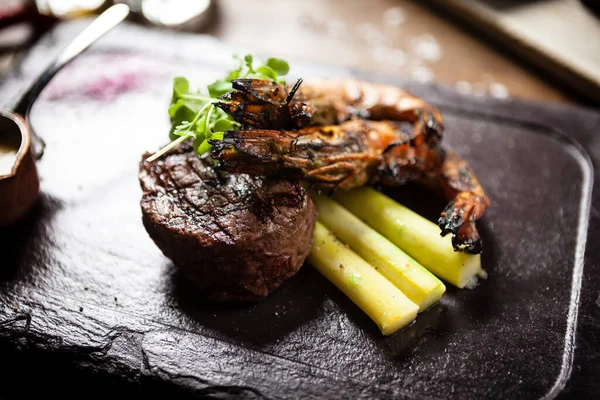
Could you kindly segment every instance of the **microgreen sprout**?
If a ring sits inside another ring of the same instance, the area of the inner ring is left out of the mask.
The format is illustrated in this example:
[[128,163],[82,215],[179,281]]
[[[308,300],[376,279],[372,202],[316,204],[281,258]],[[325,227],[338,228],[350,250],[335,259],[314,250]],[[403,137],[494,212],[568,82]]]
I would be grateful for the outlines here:
[[147,159],[148,163],[154,161],[170,151],[178,145],[189,139],[193,139],[193,147],[199,155],[209,152],[212,147],[210,141],[222,140],[226,131],[239,129],[240,125],[229,115],[215,106],[215,102],[225,102],[219,97],[233,90],[232,81],[238,79],[262,79],[280,83],[286,83],[280,77],[286,75],[289,71],[289,66],[286,61],[276,58],[269,58],[257,67],[254,67],[254,57],[248,53],[242,58],[236,55],[234,57],[238,64],[236,68],[230,71],[225,78],[217,80],[207,86],[208,95],[200,92],[191,93],[189,82],[185,77],[175,77],[173,84],[173,94],[168,111],[172,126],[169,136],[172,141]]

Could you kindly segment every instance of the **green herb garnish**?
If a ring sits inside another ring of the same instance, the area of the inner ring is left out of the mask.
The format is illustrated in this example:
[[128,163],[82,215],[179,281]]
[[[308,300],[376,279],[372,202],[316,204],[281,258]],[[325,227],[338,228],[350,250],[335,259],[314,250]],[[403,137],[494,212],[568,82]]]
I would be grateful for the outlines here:
[[222,140],[225,131],[239,129],[240,125],[229,115],[214,105],[217,101],[224,102],[219,97],[233,90],[232,84],[233,80],[242,78],[267,80],[279,83],[286,83],[279,77],[286,75],[289,71],[289,66],[286,61],[276,58],[269,58],[258,67],[254,67],[254,57],[249,54],[241,58],[234,54],[234,59],[239,63],[237,68],[230,71],[223,79],[219,79],[207,86],[208,95],[201,92],[191,93],[188,80],[183,77],[175,77],[173,84],[173,95],[168,111],[172,126],[169,136],[172,141],[147,159],[151,163],[181,143],[189,139],[193,139],[193,145],[196,152],[201,155],[211,150],[210,140]]

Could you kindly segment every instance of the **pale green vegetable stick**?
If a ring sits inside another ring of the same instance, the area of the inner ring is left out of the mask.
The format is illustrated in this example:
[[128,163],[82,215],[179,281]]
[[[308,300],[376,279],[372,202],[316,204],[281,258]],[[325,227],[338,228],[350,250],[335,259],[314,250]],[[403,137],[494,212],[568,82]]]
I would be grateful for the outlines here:
[[317,207],[320,222],[322,223],[354,251],[372,265],[384,276],[397,287],[412,301],[419,306],[419,312],[424,311],[441,298],[445,291],[445,285],[430,272],[386,238],[363,222],[340,204],[327,197],[311,193],[312,198]]
[[487,273],[482,269],[480,256],[454,251],[451,242],[450,234],[441,238],[439,227],[435,224],[380,192],[370,187],[362,187],[345,192],[338,190],[334,197],[338,201],[350,211],[415,259],[422,265],[438,277],[460,288],[475,286],[478,277],[485,277]]
[[375,270],[376,269],[334,237],[334,234],[318,221],[315,227],[312,249],[307,261],[336,286],[370,317],[376,324],[384,335],[390,335],[415,320],[419,307],[409,299],[395,286]]

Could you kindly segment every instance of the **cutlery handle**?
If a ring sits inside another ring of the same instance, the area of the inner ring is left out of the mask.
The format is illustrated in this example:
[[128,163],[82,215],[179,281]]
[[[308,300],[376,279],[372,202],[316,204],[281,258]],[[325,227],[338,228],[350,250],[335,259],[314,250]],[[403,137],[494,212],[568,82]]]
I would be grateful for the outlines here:
[[15,108],[15,111],[23,116],[27,119],[29,112],[34,102],[45,87],[58,71],[80,54],[92,44],[111,30],[126,18],[130,10],[128,6],[124,4],[116,4],[105,11],[99,16],[76,37],[41,74],[23,96]]

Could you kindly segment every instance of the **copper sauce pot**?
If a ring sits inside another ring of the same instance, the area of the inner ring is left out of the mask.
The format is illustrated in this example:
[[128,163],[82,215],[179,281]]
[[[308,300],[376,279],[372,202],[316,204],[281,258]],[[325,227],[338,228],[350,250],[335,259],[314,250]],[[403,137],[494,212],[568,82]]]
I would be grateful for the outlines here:
[[78,35],[59,55],[38,78],[20,100],[14,110],[0,110],[0,228],[6,227],[17,222],[35,203],[39,195],[40,183],[36,165],[37,159],[41,158],[45,147],[43,141],[35,135],[28,122],[28,118],[32,105],[44,88],[56,73],[96,41],[126,18],[129,13],[129,7],[124,4],[117,4],[106,10]]

